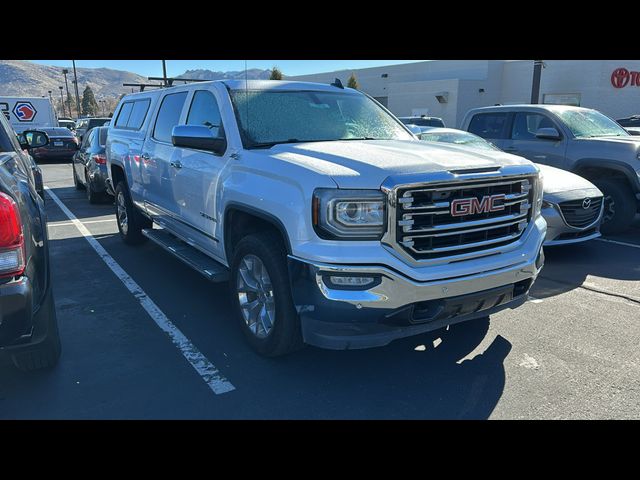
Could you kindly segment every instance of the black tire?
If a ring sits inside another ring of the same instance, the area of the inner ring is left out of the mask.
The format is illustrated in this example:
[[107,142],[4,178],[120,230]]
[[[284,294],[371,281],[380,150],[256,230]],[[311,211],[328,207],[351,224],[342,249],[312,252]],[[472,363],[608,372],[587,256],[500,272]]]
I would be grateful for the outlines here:
[[104,199],[104,195],[95,191],[92,186],[90,178],[87,171],[85,173],[85,178],[87,178],[86,191],[87,198],[90,204],[95,204],[100,203]]
[[609,179],[602,179],[592,182],[604,193],[604,209],[602,225],[600,229],[603,234],[614,234],[621,233],[629,229],[634,219],[637,209],[637,201],[632,191],[625,182]]
[[57,363],[61,354],[61,345],[55,312],[55,307],[52,296],[50,296],[48,302],[50,302],[48,306],[53,317],[47,337],[38,345],[12,355],[13,364],[20,370],[24,372],[29,372],[42,369],[46,369],[54,367]]
[[[273,357],[284,355],[300,349],[303,345],[299,318],[294,305],[290,288],[286,258],[286,251],[282,240],[278,234],[271,232],[265,232],[250,235],[245,237],[237,244],[231,264],[230,288],[237,319],[248,342],[255,351],[264,356]],[[264,338],[260,338],[253,333],[245,321],[243,316],[238,293],[238,278],[240,270],[240,264],[246,255],[252,255],[260,259],[270,277],[275,307],[275,318],[272,328]]]
[[86,187],[80,183],[76,173],[75,166],[73,162],[72,163],[72,169],[74,185],[76,190],[82,190]]
[[[142,230],[146,228],[151,228],[152,224],[151,220],[141,214],[135,207],[132,202],[128,188],[123,180],[116,185],[116,216],[118,228],[121,238],[126,244],[133,245],[137,245],[143,243],[148,239],[142,234]],[[121,223],[121,219],[118,213],[118,203],[121,195],[123,200],[124,206],[126,213],[126,227]]]

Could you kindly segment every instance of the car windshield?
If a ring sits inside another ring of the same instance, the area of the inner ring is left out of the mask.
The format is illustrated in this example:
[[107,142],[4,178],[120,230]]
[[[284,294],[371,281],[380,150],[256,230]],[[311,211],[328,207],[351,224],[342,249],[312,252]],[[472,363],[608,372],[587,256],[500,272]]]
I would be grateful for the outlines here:
[[412,135],[393,117],[364,95],[350,92],[238,90],[232,90],[231,96],[242,137],[246,148],[267,148],[279,143],[290,143],[347,140],[389,140],[394,139],[413,140]]
[[498,150],[496,147],[483,139],[475,135],[463,132],[458,133],[456,132],[424,132],[419,135],[419,138],[424,141],[439,142],[448,143],[489,150]]
[[614,121],[603,114],[599,112],[591,110],[576,110],[568,109],[566,110],[555,110],[556,115],[561,118],[574,135],[578,138],[586,138],[612,136],[629,136],[629,133]]

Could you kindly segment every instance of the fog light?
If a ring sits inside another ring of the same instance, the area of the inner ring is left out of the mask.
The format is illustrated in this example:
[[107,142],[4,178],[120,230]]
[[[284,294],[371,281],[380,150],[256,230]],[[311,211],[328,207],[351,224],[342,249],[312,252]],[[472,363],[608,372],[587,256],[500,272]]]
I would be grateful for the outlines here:
[[332,284],[336,286],[343,287],[363,287],[371,284],[376,280],[372,277],[354,276],[330,276],[329,278]]

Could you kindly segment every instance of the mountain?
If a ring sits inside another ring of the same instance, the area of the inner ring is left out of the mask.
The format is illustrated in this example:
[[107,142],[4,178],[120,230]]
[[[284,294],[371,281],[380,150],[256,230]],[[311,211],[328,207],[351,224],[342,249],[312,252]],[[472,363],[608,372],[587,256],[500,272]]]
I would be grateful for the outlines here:
[[[62,73],[63,67],[56,67],[37,64],[28,61],[10,60],[0,60],[0,95],[15,96],[47,96],[50,89],[55,99],[60,95],[59,86],[65,87],[64,95],[66,96],[66,91],[64,77]],[[147,78],[130,72],[103,68],[77,68],[78,86],[80,96],[87,85],[91,86],[96,98],[111,97],[118,96],[123,93],[131,92],[131,87],[122,87],[122,83],[141,83],[148,82]],[[73,69],[69,67],[70,74],[66,75],[70,93],[74,96]]]
[[[66,98],[66,87],[62,71],[64,67],[58,67],[36,64],[29,61],[13,60],[0,60],[0,96],[47,96],[50,89],[56,102],[60,94],[59,86],[65,87],[64,94]],[[147,78],[130,72],[103,68],[77,68],[78,84],[80,96],[87,85],[91,87],[97,99],[119,96],[123,93],[128,93],[132,91],[131,87],[123,87],[122,83],[150,83]],[[177,78],[201,79],[206,80],[231,79],[245,79],[245,71],[237,71],[221,72],[202,69],[188,70]],[[247,79],[268,79],[270,75],[270,69],[263,70],[254,68],[247,70],[246,75]],[[69,67],[70,72],[67,76],[70,94],[74,97],[73,70]]]
[[250,80],[259,79],[269,79],[271,71],[270,69],[261,70],[263,69],[252,68],[247,70],[245,75],[245,71],[232,71],[224,72],[201,69],[188,70],[183,74],[180,75],[176,78],[183,78],[203,80],[211,80],[232,79],[243,80],[246,78]]

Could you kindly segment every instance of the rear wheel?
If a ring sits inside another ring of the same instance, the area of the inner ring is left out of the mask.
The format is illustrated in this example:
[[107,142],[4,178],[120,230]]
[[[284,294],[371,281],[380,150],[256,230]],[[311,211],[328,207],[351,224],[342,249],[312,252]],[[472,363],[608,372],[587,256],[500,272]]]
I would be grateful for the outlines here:
[[49,304],[44,308],[48,308],[53,316],[50,327],[51,330],[47,333],[47,337],[39,344],[24,351],[16,353],[12,355],[12,360],[15,366],[20,370],[26,372],[42,369],[51,368],[56,365],[61,354],[61,345],[55,312],[55,306],[51,294],[48,300]]
[[143,243],[146,239],[142,234],[142,230],[152,226],[152,222],[141,214],[135,207],[132,202],[129,191],[124,181],[122,181],[117,184],[115,193],[116,213],[118,229],[122,239],[126,244],[135,245]]
[[74,185],[76,190],[80,190],[84,189],[84,186],[80,183],[76,173],[75,165],[72,161],[72,169]]
[[85,177],[87,180],[86,188],[86,192],[87,198],[90,204],[96,204],[100,202],[104,198],[103,194],[95,191],[92,185],[91,180],[87,171],[85,171]]
[[231,266],[231,278],[230,285],[238,319],[247,340],[254,350],[262,355],[273,357],[293,352],[303,346],[299,319],[293,303],[289,283],[285,248],[279,236],[273,233],[259,233],[244,237],[237,246]]
[[603,179],[592,182],[603,192],[604,198],[604,208],[601,232],[605,234],[615,234],[624,232],[630,227],[635,215],[637,211],[637,201],[634,194],[627,184],[622,181],[607,179]]

